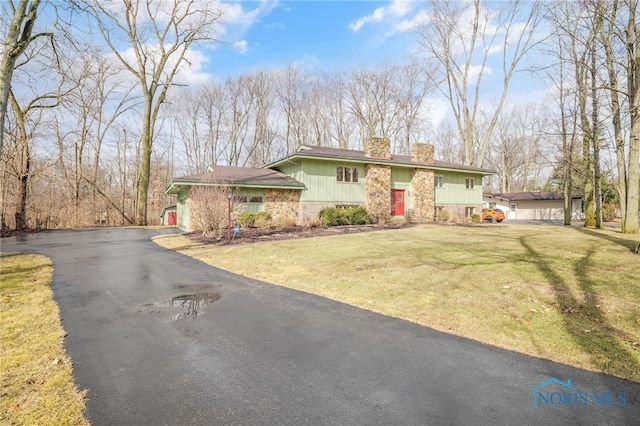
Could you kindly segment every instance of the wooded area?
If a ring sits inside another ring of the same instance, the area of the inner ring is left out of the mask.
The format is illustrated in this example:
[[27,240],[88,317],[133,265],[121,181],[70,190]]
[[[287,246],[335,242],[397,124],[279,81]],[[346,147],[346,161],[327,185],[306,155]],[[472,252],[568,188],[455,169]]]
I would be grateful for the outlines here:
[[[219,43],[226,10],[218,2],[130,0],[108,2],[87,0],[66,4],[33,0],[16,0],[2,3],[2,59],[0,66],[1,165],[2,229],[49,228],[158,223],[161,209],[172,202],[163,190],[175,175],[205,172],[210,165],[259,166],[290,153],[302,144],[358,149],[365,138],[374,135],[390,138],[393,152],[407,154],[413,142],[434,143],[437,159],[494,169],[498,174],[485,183],[487,191],[508,192],[548,189],[564,191],[567,199],[577,193],[585,195],[588,226],[602,226],[604,208],[617,205],[624,232],[637,233],[640,177],[640,55],[636,0],[460,2],[430,1],[424,5],[429,18],[413,28],[417,48],[401,62],[384,61],[373,67],[355,64],[346,69],[318,70],[292,63],[281,68],[258,69],[188,87],[180,77],[197,46]],[[546,98],[525,104],[510,102],[510,89],[517,78],[541,78],[547,86]],[[500,56],[502,83],[500,90],[488,89],[489,59]],[[448,103],[446,118],[434,126],[430,119],[441,99]]]

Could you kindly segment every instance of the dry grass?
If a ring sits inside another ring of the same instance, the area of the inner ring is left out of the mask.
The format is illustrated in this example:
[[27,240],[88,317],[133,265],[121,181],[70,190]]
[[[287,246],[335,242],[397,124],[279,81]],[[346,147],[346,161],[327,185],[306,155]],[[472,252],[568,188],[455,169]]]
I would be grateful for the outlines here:
[[79,392],[74,384],[71,360],[66,356],[63,344],[64,332],[61,326],[58,309],[49,286],[53,269],[48,258],[38,255],[3,255],[0,259],[1,272],[0,295],[1,352],[0,363],[2,390],[0,401],[0,423],[12,425],[89,425],[84,415],[85,405],[83,392]]
[[155,240],[160,244],[169,243],[186,254],[222,268],[247,276],[308,292],[490,344],[595,371],[599,371],[640,382],[640,257],[632,253],[640,238],[613,231],[598,231],[567,227],[532,226],[459,227],[427,225],[405,229],[342,236],[230,246],[206,246],[193,244],[184,236],[163,236]]

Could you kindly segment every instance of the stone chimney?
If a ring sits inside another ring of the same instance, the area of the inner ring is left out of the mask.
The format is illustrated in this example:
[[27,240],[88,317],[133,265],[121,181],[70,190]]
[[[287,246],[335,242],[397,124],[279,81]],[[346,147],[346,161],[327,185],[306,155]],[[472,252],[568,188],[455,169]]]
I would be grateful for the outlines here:
[[417,162],[429,164],[434,164],[434,146],[430,144],[422,143],[414,143],[412,147],[412,153],[411,158],[413,162]]
[[371,158],[391,160],[390,144],[390,140],[387,138],[373,136],[364,140],[364,146],[365,156]]

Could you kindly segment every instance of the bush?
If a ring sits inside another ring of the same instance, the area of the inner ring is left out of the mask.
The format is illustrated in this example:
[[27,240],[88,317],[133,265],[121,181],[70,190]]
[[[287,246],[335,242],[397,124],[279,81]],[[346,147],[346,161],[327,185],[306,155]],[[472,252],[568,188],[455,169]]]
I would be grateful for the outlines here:
[[203,187],[193,186],[190,191],[190,206],[191,224],[197,230],[202,231],[203,235],[217,239],[222,238],[223,232],[227,225],[227,217],[228,211],[226,193],[225,188],[211,187]]
[[243,212],[238,215],[236,220],[237,224],[244,228],[248,228],[253,227],[255,226],[256,216],[253,212]]
[[271,226],[272,221],[272,217],[270,213],[268,212],[259,212],[255,214],[255,219],[254,226],[258,228],[266,228]]
[[603,213],[603,219],[606,221],[612,221],[616,218],[617,214],[617,209],[615,204],[606,203],[604,204]]
[[372,219],[366,209],[362,207],[357,207],[355,208],[346,209],[348,212],[349,222],[353,225],[359,225],[368,224],[372,223]]
[[324,208],[319,213],[319,217],[323,226],[357,225],[372,223],[372,220],[368,212],[363,207],[345,208]]
[[479,223],[481,220],[481,215],[476,213],[471,216],[471,221],[474,223]]
[[295,228],[297,224],[296,221],[288,217],[284,216],[278,216],[280,217],[276,217],[276,219],[272,221],[272,225],[279,229],[282,229]]
[[328,208],[324,208],[319,212],[319,216],[321,220],[322,226],[333,226],[344,225],[348,223],[347,218],[345,213],[346,209]]
[[437,216],[437,220],[440,222],[448,222],[450,219],[450,214],[447,210],[443,209],[442,209],[438,211]]

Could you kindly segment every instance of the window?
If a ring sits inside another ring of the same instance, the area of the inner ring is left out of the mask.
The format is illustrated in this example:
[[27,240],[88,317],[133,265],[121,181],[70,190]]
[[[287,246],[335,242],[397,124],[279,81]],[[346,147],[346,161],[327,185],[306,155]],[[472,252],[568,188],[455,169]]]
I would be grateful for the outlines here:
[[235,202],[238,203],[247,203],[247,196],[243,195],[244,196],[235,196]]
[[338,166],[336,172],[336,178],[338,182],[358,183],[358,167],[350,167]]
[[248,202],[251,203],[262,203],[263,201],[262,196],[249,196],[248,198]]
[[515,203],[511,203],[510,206],[510,210],[511,212],[515,212],[516,210],[516,205]]
[[467,218],[471,218],[473,215],[475,211],[475,207],[465,207],[465,215]]
[[435,175],[435,187],[438,188],[444,188],[444,175]]
[[495,202],[493,203],[489,203],[489,208],[493,208],[492,209],[496,208],[496,204]]
[[473,190],[475,186],[475,179],[473,178],[466,178],[465,181],[466,189]]

